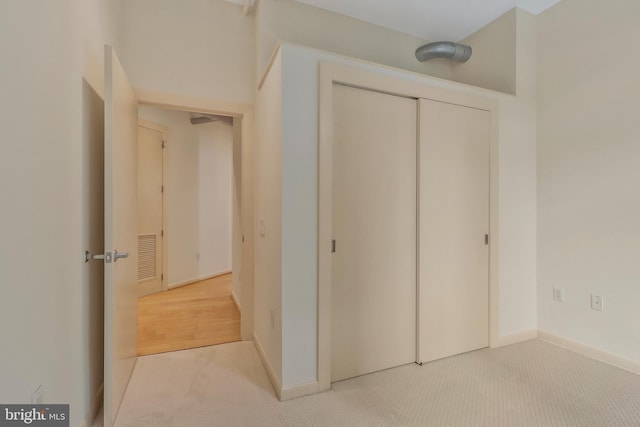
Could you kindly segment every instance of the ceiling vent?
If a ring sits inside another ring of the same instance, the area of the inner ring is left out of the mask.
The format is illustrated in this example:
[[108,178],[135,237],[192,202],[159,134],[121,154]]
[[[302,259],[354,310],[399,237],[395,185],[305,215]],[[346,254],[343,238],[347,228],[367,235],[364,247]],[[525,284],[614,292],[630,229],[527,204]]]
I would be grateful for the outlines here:
[[193,117],[191,117],[190,121],[192,125],[196,125],[220,121],[231,125],[234,122],[232,117],[216,115],[212,114],[193,114]]
[[439,42],[429,43],[418,48],[415,53],[416,58],[421,62],[438,58],[444,58],[459,62],[465,62],[472,56],[472,49],[470,46],[452,42],[442,41]]

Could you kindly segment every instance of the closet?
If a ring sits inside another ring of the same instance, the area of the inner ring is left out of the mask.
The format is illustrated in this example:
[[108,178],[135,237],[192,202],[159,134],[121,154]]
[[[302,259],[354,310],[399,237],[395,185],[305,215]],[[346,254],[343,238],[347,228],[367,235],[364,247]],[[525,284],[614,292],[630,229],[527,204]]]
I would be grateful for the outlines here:
[[486,110],[434,100],[406,97],[334,83],[332,102],[332,230],[331,281],[331,382],[413,362],[426,362],[489,346],[489,151],[491,135],[491,113]]

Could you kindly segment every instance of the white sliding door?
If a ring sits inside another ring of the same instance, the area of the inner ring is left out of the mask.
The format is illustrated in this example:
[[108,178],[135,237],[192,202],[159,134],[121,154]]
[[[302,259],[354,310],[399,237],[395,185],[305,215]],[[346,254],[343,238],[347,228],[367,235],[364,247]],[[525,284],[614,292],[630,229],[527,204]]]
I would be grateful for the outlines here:
[[419,102],[419,140],[420,162],[419,193],[420,200],[419,227],[419,362],[426,362],[488,346],[489,264],[489,247],[484,235],[489,233],[489,167],[490,113],[484,110],[422,99]]
[[336,381],[408,363],[414,362],[416,353],[416,240],[417,236],[416,215],[416,180],[417,104],[416,100],[348,87],[335,85],[333,112],[333,237],[335,241],[335,252],[332,256],[331,380]]

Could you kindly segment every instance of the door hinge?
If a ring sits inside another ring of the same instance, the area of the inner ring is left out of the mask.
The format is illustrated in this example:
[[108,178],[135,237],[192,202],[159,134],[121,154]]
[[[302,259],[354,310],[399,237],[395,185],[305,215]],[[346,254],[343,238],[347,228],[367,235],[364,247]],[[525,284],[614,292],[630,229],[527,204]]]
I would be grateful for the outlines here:
[[164,187],[162,184],[161,189],[161,193],[164,193]]
[[490,235],[486,234],[484,236],[484,244],[487,245],[489,244],[489,236]]
[[331,248],[331,252],[334,253],[336,252],[336,241],[334,238],[332,241]]
[[164,279],[164,276],[162,272],[161,277],[161,283]]
[[164,230],[161,230],[161,237],[164,237]]
[[163,140],[162,143],[162,149],[165,149],[166,147],[166,141]]

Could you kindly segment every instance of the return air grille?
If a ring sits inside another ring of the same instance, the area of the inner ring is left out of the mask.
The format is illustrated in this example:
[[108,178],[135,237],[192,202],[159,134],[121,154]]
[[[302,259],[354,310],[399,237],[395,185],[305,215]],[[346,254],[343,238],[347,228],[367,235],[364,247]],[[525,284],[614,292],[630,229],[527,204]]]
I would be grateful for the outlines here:
[[156,277],[156,235],[154,234],[138,235],[138,281],[149,279]]

